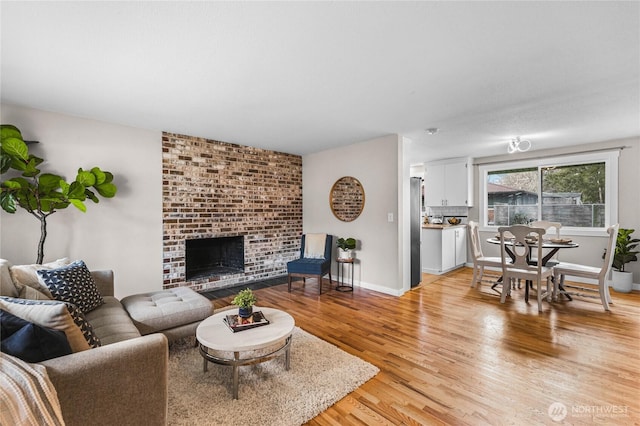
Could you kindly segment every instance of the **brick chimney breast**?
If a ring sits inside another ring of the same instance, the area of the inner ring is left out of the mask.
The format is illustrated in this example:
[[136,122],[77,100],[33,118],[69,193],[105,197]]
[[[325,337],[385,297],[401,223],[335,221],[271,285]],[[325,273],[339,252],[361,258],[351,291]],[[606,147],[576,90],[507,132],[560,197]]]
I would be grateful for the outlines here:
[[[286,262],[297,257],[302,229],[302,160],[300,156],[183,135],[162,133],[163,251],[163,289],[186,285],[197,291],[226,287],[286,275]],[[244,272],[202,277],[187,281],[185,255],[187,239],[230,237],[244,237]]]

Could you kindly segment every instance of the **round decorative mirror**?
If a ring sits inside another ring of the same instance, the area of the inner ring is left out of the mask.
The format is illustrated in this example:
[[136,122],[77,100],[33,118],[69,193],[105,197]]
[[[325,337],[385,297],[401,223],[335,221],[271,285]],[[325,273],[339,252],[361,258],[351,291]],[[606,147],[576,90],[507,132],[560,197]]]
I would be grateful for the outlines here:
[[349,222],[354,220],[359,217],[364,208],[365,198],[364,190],[360,182],[355,177],[346,176],[337,180],[332,187],[330,193],[330,203],[331,209],[336,218],[342,221]]

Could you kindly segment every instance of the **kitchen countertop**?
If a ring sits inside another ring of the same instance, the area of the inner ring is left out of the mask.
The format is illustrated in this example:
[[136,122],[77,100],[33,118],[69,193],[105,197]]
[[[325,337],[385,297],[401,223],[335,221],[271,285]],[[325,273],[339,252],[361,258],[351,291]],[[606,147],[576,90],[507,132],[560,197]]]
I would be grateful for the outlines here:
[[465,224],[459,224],[455,225],[445,224],[423,224],[422,227],[424,229],[441,229],[457,227],[464,227],[467,225]]

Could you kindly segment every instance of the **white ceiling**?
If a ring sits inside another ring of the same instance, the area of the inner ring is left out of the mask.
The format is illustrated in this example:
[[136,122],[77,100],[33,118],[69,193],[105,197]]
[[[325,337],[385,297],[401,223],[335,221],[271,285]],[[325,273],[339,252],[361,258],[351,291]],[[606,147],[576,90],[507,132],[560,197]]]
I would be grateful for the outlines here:
[[[515,135],[531,139],[534,149],[571,145],[640,135],[640,3],[635,1],[581,2],[60,2],[1,2],[1,94],[3,102],[149,129],[169,131],[303,155],[396,132],[411,138],[412,162],[467,155],[478,156],[506,153],[506,142]],[[431,137],[424,129],[437,126],[442,131]]]

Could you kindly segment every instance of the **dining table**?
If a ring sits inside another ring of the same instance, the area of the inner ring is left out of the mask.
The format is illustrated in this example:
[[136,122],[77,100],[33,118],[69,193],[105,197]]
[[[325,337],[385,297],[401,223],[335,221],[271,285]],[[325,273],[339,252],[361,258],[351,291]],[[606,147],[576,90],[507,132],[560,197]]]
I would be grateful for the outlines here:
[[[578,248],[580,244],[574,243],[571,239],[565,238],[563,239],[543,239],[542,248],[548,250],[541,260],[541,265],[546,266],[547,264],[560,249]],[[505,251],[510,257],[512,261],[515,260],[515,256],[511,248],[514,242],[508,239],[505,242]],[[489,238],[486,241],[491,244],[500,245],[501,241],[499,235]],[[532,240],[527,243],[530,247],[534,247],[538,245],[538,242]],[[525,296],[525,301],[528,301],[529,285],[526,285]],[[564,293],[570,301],[572,300],[570,295]],[[561,291],[565,289],[561,287]]]

